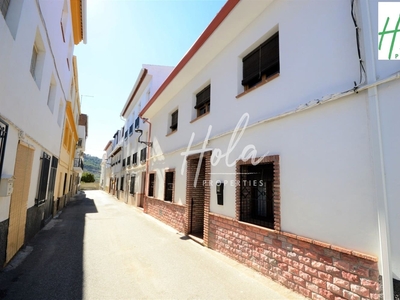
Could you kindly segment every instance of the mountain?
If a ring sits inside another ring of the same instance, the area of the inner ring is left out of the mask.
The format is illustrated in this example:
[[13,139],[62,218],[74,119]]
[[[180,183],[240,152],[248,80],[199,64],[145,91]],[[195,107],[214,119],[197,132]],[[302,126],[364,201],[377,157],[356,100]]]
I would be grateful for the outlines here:
[[100,177],[101,171],[101,163],[102,159],[98,158],[99,157],[92,156],[88,154],[84,154],[84,164],[83,171],[85,172],[89,172],[93,174],[94,174],[96,181],[98,182]]

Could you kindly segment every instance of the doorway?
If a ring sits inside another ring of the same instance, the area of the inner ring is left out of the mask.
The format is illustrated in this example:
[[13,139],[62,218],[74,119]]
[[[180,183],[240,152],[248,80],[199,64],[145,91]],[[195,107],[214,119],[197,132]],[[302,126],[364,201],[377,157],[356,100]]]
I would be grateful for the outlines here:
[[18,145],[14,172],[15,182],[14,180],[13,192],[11,196],[9,216],[9,223],[6,258],[6,263],[10,261],[24,243],[27,211],[27,204],[30,184],[34,150],[30,147],[25,145],[20,142]]
[[210,173],[209,175],[210,165],[210,152],[207,156],[206,154],[201,158],[199,154],[187,158],[187,194],[186,194],[188,221],[188,233],[196,237],[204,240],[204,244],[207,245],[207,240],[208,232],[205,231],[209,228],[204,224],[208,224],[208,215],[210,207],[210,188],[208,184],[205,184],[209,181]]

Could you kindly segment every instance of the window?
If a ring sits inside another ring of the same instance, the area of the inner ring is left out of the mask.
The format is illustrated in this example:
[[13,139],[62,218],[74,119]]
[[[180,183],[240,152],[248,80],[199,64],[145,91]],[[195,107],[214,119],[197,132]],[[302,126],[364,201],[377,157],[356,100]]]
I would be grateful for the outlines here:
[[239,205],[239,220],[261,226],[277,230],[280,230],[280,203],[279,180],[279,156],[272,156],[264,157],[258,165],[253,165],[250,160],[246,161],[238,161],[236,168],[237,173],[236,178],[238,180],[236,205]]
[[6,123],[1,119],[0,120],[0,176],[2,173],[2,168],[4,160],[4,155],[5,151],[6,141],[8,130],[8,124]]
[[137,165],[137,152],[133,154],[132,157],[132,165],[135,165],[133,166]]
[[146,161],[146,153],[147,147],[146,147],[142,149],[141,148],[140,157],[140,162],[143,163]]
[[65,43],[65,37],[66,25],[68,18],[68,8],[67,3],[68,2],[64,1],[63,10],[62,9],[62,14],[60,22],[61,29],[63,42]]
[[53,76],[51,77],[51,81],[50,83],[48,96],[47,105],[52,113],[54,112],[54,108],[56,95],[56,82]]
[[45,54],[45,49],[41,35],[39,31],[39,29],[37,29],[35,38],[32,49],[32,53],[30,65],[30,72],[38,87],[40,88],[43,70],[44,66]]
[[125,131],[124,136],[125,141],[128,137],[128,131]]
[[124,176],[122,176],[120,182],[120,190],[124,191]]
[[122,161],[122,167],[125,167],[126,160],[125,157]]
[[61,127],[61,125],[63,120],[64,112],[64,104],[62,99],[60,99],[59,109],[58,114],[57,122],[60,127]]
[[5,19],[6,17],[9,5],[11,0],[0,0],[0,9],[4,17]]
[[130,137],[133,133],[133,125],[132,123],[129,127],[129,135]]
[[164,200],[166,201],[173,201],[174,182],[174,171],[167,171],[165,174],[165,181]]
[[38,50],[36,45],[33,46],[31,61],[30,70],[30,71],[34,79],[36,79],[35,74],[36,67],[38,55]]
[[174,131],[177,130],[178,124],[178,110],[177,110],[171,114],[171,125],[170,127],[172,133]]
[[127,160],[126,164],[128,165],[126,166],[129,166],[131,162],[131,158],[129,155],[126,160]]
[[150,175],[149,173],[149,185],[148,196],[150,197],[154,197],[154,193],[155,179],[155,173],[151,173]]
[[243,58],[243,77],[242,84],[246,90],[256,85],[260,82],[273,75],[279,73],[280,69],[279,58],[279,33],[276,33],[270,38],[255,49]]
[[36,200],[36,204],[37,206],[44,203],[46,200],[46,195],[49,171],[50,167],[50,162],[51,156],[44,152],[43,153],[41,158],[40,159],[41,161],[40,165],[39,182]]
[[135,175],[131,175],[130,188],[130,194],[132,194],[132,196],[135,192]]
[[198,117],[207,113],[210,111],[210,85],[208,85],[208,86],[198,93],[197,92],[196,99],[196,106],[194,107],[197,111],[197,117]]
[[137,117],[135,121],[135,129],[138,129],[139,127],[139,117]]

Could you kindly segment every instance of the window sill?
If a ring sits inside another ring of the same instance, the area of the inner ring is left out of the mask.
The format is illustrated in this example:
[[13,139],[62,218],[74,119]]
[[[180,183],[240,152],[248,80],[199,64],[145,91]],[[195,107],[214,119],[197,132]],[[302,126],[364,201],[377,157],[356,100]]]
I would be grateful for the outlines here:
[[167,137],[175,133],[176,131],[177,133],[177,129],[173,131],[172,131],[165,136]]
[[197,117],[191,121],[189,122],[192,123],[210,114],[210,112],[206,112],[208,113],[204,113],[204,114]]
[[236,99],[238,99],[243,96],[258,88],[263,85],[269,82],[278,77],[279,77],[280,73],[279,73],[272,75],[263,80],[256,85],[248,89],[241,93],[236,96]]

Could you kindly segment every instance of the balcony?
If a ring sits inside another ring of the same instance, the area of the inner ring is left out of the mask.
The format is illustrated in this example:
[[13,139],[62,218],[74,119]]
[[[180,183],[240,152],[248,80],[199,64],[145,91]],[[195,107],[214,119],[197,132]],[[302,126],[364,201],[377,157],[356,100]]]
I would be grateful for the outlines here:
[[76,172],[81,173],[79,174],[83,173],[83,160],[80,158],[75,158],[74,161],[74,166],[73,170]]

